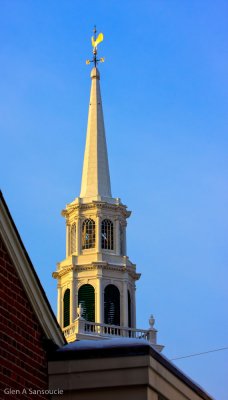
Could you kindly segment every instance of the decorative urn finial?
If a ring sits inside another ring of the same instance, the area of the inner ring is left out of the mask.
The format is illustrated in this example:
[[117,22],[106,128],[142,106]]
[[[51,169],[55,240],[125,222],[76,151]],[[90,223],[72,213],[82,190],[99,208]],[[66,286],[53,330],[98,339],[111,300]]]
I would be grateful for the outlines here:
[[155,319],[153,315],[151,313],[150,319],[149,317],[149,321],[150,329],[154,329]]

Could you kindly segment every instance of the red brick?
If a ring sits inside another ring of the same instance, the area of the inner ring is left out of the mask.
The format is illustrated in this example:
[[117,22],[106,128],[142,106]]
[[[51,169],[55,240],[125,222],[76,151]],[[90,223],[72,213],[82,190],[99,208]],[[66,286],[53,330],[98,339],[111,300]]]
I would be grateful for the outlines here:
[[[11,387],[15,389],[31,388],[36,389],[47,389],[48,385],[47,364],[47,356],[43,346],[42,340],[44,333],[34,312],[20,279],[3,242],[0,237],[0,280],[1,284],[0,293],[1,297],[0,314],[0,330],[1,334],[0,338],[1,348],[0,352],[1,358],[0,378],[1,386],[0,399],[4,399],[4,395],[2,391],[6,387]],[[48,395],[36,395],[37,400],[48,399]],[[15,395],[7,395],[7,400],[15,399]],[[34,399],[34,395],[27,395],[26,398],[30,400]],[[18,399],[23,398],[18,395]]]

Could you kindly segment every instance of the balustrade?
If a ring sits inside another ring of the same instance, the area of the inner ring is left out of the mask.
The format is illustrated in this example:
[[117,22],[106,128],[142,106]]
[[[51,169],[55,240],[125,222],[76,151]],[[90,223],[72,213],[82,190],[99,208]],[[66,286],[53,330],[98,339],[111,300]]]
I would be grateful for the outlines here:
[[[139,339],[145,339],[149,341],[149,335],[150,331],[148,330],[137,329],[119,326],[98,323],[86,321],[81,319],[80,323],[82,328],[82,320],[84,323],[84,332],[80,328],[80,333],[90,334],[94,336],[106,336],[125,337]],[[66,338],[70,336],[79,333],[77,319],[74,323],[67,327],[63,328],[63,332]]]

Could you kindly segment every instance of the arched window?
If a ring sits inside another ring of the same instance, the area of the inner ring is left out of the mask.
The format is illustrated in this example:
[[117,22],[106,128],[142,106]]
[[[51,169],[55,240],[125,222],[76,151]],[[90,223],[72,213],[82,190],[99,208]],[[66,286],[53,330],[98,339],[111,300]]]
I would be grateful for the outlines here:
[[85,284],[80,287],[78,294],[78,305],[82,305],[83,311],[82,316],[86,321],[95,322],[95,292],[93,286],[89,284]]
[[118,289],[115,285],[109,284],[111,285],[106,286],[104,293],[104,323],[106,324],[119,326],[120,324],[120,293]]
[[74,223],[71,227],[71,237],[70,235],[71,242],[70,240],[71,246],[71,254],[75,252],[76,252],[76,224]]
[[128,289],[128,327],[132,327],[132,323],[131,312],[131,299],[130,292]]
[[82,248],[85,249],[94,248],[95,246],[95,224],[94,220],[90,219],[85,219],[82,225]]
[[65,294],[64,292],[63,305],[63,326],[65,327],[69,325],[70,323],[70,289],[66,289]]
[[113,250],[113,223],[109,219],[105,219],[102,221],[101,234],[101,239],[102,249],[106,249]]

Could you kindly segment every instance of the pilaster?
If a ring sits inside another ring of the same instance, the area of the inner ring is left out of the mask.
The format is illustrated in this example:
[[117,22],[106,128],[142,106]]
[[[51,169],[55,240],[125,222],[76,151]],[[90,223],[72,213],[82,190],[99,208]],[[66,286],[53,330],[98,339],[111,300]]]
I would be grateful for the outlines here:
[[103,323],[104,319],[103,313],[104,305],[103,287],[102,270],[99,270],[98,275],[97,273],[97,277],[96,296],[96,322],[101,323]]
[[101,251],[101,219],[100,214],[97,214],[96,223],[96,242],[97,252],[100,253]]
[[126,227],[127,225],[125,221],[124,228],[123,236],[124,246],[123,244],[124,251],[124,255],[127,255],[127,247],[126,232]]
[[123,325],[124,327],[128,327],[128,288],[127,279],[125,278],[123,282],[123,290],[122,303],[123,321]]
[[70,254],[70,225],[67,221],[66,224],[66,259]]
[[116,255],[120,255],[120,226],[119,219],[116,219],[115,222],[115,248],[114,246],[116,254]]
[[78,318],[78,305],[79,307],[78,302],[78,287],[76,279],[74,285],[75,283],[75,315],[76,313],[75,318]]
[[77,220],[76,227],[76,251],[79,256],[81,253],[81,220],[80,216]]
[[134,289],[132,291],[132,327],[135,328],[136,328],[136,285],[134,285]]
[[57,297],[58,295],[57,302],[58,302],[57,307],[57,319],[60,326],[62,326],[62,288],[60,284],[58,282],[57,287]]
[[75,302],[75,286],[74,275],[74,271],[72,271],[72,278],[70,282],[70,323],[71,325],[74,321],[76,317],[76,310],[77,306]]

